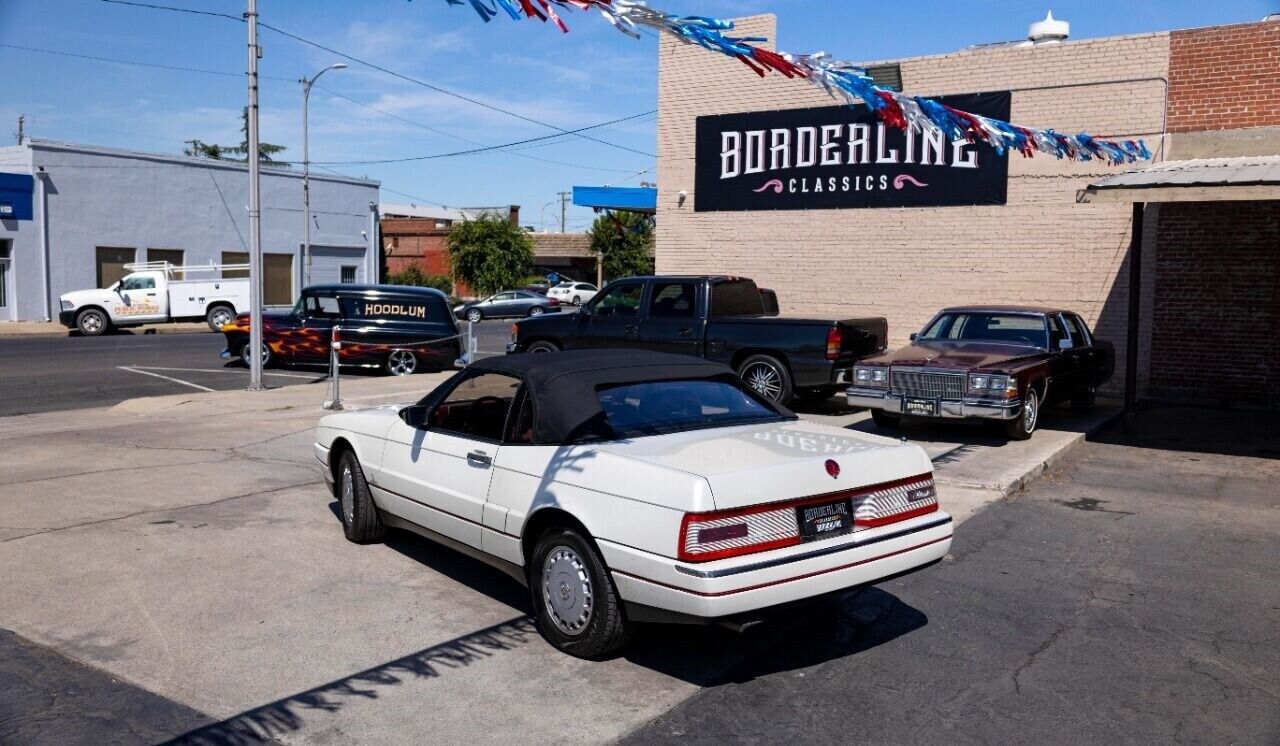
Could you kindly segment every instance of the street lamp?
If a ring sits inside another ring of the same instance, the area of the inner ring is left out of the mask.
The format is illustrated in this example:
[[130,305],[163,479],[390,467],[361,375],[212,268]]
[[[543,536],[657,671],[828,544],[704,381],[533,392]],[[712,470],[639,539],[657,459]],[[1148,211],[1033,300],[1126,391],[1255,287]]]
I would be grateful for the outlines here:
[[309,158],[309,135],[308,118],[309,98],[312,86],[325,73],[331,70],[338,70],[347,68],[346,63],[335,63],[321,70],[309,79],[303,78],[299,81],[303,86],[304,101],[303,112],[303,181],[304,225],[303,242],[304,286],[311,284],[311,258],[310,235],[311,216],[310,211],[309,176],[310,165]]

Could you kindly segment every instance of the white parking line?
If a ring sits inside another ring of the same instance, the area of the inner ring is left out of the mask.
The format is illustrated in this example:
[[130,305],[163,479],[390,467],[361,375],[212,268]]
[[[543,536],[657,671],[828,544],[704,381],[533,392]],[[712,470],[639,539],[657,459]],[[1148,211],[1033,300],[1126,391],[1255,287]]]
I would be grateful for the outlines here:
[[213,392],[215,389],[210,388],[169,376],[125,366],[116,366],[121,370],[159,378],[207,392]]
[[[248,373],[248,369],[242,370],[214,369],[202,369],[171,367],[147,366],[130,366],[131,369],[142,370],[191,372],[229,374],[237,374],[244,375]],[[310,376],[301,374],[283,373],[263,371],[262,375],[267,376],[286,377],[299,378],[309,380],[313,380],[326,377],[325,375],[318,375]]]

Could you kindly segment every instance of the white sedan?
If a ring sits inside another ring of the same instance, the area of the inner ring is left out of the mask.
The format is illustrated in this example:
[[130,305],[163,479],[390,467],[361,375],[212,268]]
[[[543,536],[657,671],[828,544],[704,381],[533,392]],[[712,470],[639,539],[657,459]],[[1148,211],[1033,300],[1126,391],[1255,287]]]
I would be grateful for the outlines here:
[[576,305],[581,305],[593,299],[598,292],[598,288],[588,283],[578,282],[564,282],[549,289],[547,293],[547,298],[553,298],[561,303]]
[[596,658],[624,646],[637,621],[749,623],[776,606],[836,593],[929,565],[946,555],[952,540],[952,518],[940,511],[929,459],[919,447],[879,437],[806,422],[754,393],[727,367],[690,357],[613,350],[490,358],[460,372],[416,404],[328,415],[318,425],[315,452],[338,503],[346,537],[355,542],[377,541],[390,526],[415,532],[498,567],[529,586],[539,628],[549,643],[574,656]]

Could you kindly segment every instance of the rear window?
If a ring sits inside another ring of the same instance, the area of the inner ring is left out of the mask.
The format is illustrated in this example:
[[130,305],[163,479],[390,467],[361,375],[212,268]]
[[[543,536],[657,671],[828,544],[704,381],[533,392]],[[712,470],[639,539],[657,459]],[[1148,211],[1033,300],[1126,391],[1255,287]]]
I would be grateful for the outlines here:
[[759,290],[753,281],[733,281],[714,284],[712,289],[710,315],[714,317],[727,316],[750,316],[761,315],[765,313],[764,303]]
[[602,387],[596,393],[612,432],[619,438],[637,437],[713,427],[783,420],[781,416],[738,382],[730,380],[687,380],[637,383]]
[[381,297],[375,298],[345,297],[341,299],[344,318],[351,321],[366,320],[384,320],[451,323],[452,319],[449,310],[443,301],[437,298],[403,297]]

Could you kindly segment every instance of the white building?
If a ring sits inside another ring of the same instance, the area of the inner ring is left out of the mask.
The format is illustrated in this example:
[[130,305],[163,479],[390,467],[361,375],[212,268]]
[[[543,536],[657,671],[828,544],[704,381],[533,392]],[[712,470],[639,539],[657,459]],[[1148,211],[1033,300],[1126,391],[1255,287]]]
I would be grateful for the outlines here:
[[[246,164],[28,139],[22,145],[0,148],[0,321],[57,319],[58,295],[73,290],[105,286],[119,278],[126,263],[165,260],[178,264],[245,263],[248,250],[248,173]],[[376,282],[380,271],[377,248],[379,183],[372,180],[311,174],[312,256],[310,283]],[[291,305],[306,282],[302,257],[303,216],[301,171],[263,168],[261,183],[264,298],[267,305]]]

